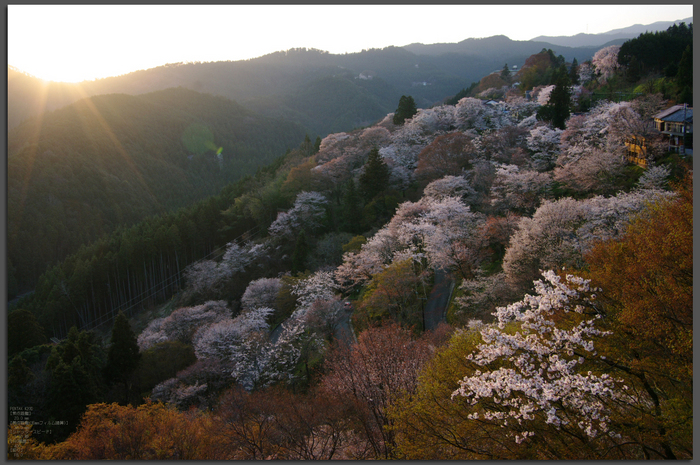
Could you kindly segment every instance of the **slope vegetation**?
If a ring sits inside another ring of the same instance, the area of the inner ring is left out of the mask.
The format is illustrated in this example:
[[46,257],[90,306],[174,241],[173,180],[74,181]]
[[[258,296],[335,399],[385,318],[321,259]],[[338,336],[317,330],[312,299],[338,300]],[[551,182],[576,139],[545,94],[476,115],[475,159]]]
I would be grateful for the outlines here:
[[93,97],[27,121],[8,134],[8,250],[20,284],[30,285],[46,267],[76,250],[80,246],[119,226],[132,224],[146,217],[175,209],[217,192],[225,185],[257,169],[303,139],[305,133],[299,125],[259,116],[228,100],[180,88],[138,96],[116,94]]

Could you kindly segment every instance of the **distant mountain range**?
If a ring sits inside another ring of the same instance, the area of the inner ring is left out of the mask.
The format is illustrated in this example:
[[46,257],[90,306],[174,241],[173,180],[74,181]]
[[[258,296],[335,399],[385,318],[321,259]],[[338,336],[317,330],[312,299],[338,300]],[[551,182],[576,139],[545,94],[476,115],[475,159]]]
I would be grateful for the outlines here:
[[682,23],[691,24],[694,18],[690,17],[682,20],[670,21],[661,21],[646,25],[637,24],[624,28],[617,29],[598,34],[590,34],[582,33],[572,36],[538,36],[532,39],[533,42],[547,42],[557,46],[576,47],[600,46],[614,40],[627,40],[636,37],[645,32],[651,32],[664,31],[673,25]]
[[[538,38],[528,41],[514,41],[503,35],[445,44],[412,44],[338,55],[318,50],[296,49],[274,53],[250,60],[203,63],[171,64],[114,77],[78,83],[49,83],[8,67],[8,129],[13,128],[26,119],[47,110],[54,110],[88,96],[115,93],[135,95],[176,87],[181,87],[230,99],[264,116],[288,119],[303,125],[312,137],[365,126],[394,110],[401,95],[411,95],[419,107],[429,107],[444,100],[506,64],[521,66],[530,55],[550,48],[570,61],[575,58],[580,62],[590,59],[598,49],[613,44],[619,44],[645,30],[663,30],[674,22],[660,22],[645,26],[634,26],[601,34],[581,34],[568,38]],[[692,17],[682,21],[692,22]]]

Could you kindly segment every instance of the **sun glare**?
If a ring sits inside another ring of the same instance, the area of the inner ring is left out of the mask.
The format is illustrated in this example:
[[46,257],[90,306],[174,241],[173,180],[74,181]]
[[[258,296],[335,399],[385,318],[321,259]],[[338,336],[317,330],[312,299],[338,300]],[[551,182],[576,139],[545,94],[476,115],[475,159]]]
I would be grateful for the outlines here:
[[[572,35],[585,32],[598,33],[635,24],[650,24],[657,21],[674,21],[692,16],[693,5],[331,5],[8,5],[8,64],[44,80],[68,82],[77,82],[121,75],[170,63],[252,59],[266,54],[298,47],[315,48],[337,54],[359,52],[363,49],[407,45],[411,43],[442,43],[503,34],[514,40],[528,40],[540,35]],[[460,18],[459,27],[439,27],[446,18]],[[417,18],[424,24],[419,27],[398,27]]]

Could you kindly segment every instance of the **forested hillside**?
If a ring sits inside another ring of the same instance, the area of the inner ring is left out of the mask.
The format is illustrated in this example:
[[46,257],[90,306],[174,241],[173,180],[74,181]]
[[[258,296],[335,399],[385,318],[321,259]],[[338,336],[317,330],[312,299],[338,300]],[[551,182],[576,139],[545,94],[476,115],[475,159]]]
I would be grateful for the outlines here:
[[[35,293],[21,300],[9,313],[8,393],[11,421],[17,406],[31,407],[30,420],[53,426],[45,429],[23,424],[9,425],[8,458],[83,460],[116,459],[195,459],[199,460],[318,459],[480,460],[691,459],[693,455],[693,158],[669,151],[668,141],[650,125],[651,116],[683,100],[685,72],[668,70],[664,93],[643,83],[660,79],[651,73],[633,81],[618,60],[619,46],[611,46],[578,65],[548,49],[530,55],[517,75],[505,68],[481,81],[451,103],[421,108],[410,95],[403,95],[390,113],[366,127],[305,139],[272,163],[194,204],[120,229],[84,247],[41,276]],[[644,160],[631,160],[626,144],[631,134],[645,138]],[[529,82],[529,88],[513,87],[514,79]],[[446,307],[434,305],[446,293]]]
[[[274,53],[250,60],[230,62],[172,64],[119,76],[73,84],[44,82],[8,67],[8,127],[12,128],[25,119],[47,109],[52,110],[87,96],[113,93],[140,94],[178,86],[231,99],[249,108],[270,116],[281,116],[294,121],[302,121],[310,132],[322,135],[368,125],[392,110],[400,95],[411,94],[421,107],[429,107],[507,63],[519,66],[530,55],[543,48],[552,48],[551,44],[526,41],[513,41],[503,36],[482,39],[468,39],[458,44],[423,45],[416,44],[337,55],[317,50],[296,49]],[[555,48],[568,59],[587,60],[601,47]],[[329,98],[329,92],[337,94],[335,98]],[[361,74],[373,79],[362,79]],[[335,115],[329,121],[328,113]]]
[[259,116],[226,99],[178,88],[137,96],[117,94],[88,98],[24,123],[8,134],[8,250],[20,291],[31,287],[42,272],[80,247],[120,227],[131,225],[149,216],[168,212],[218,192],[222,187],[255,171],[304,139],[303,129],[297,124]]

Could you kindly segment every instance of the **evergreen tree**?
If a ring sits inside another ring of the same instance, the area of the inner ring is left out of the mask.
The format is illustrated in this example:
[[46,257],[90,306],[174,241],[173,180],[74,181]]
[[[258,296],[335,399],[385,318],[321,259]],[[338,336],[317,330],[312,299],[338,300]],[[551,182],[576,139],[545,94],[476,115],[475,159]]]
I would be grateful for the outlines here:
[[309,252],[309,248],[304,230],[302,230],[297,237],[296,243],[292,258],[292,267],[291,271],[294,274],[304,271],[306,268],[306,258]]
[[692,46],[688,45],[684,51],[678,65],[676,77],[679,90],[685,88],[686,86],[692,89],[693,83],[693,65]]
[[406,119],[410,119],[417,113],[417,109],[416,104],[412,96],[404,96],[402,95],[399,101],[398,107],[394,115],[393,120],[393,124],[400,125],[404,123]]
[[537,119],[550,122],[556,128],[565,129],[566,125],[566,121],[570,115],[571,98],[570,81],[564,65],[561,65],[555,73],[555,89],[551,92],[549,102],[538,110],[537,115]]
[[55,434],[54,439],[63,440],[76,428],[82,415],[88,404],[98,402],[102,397],[104,382],[101,372],[104,354],[101,350],[99,342],[93,332],[79,332],[75,327],[71,327],[67,339],[60,345],[54,347],[47,361],[45,370],[50,372],[50,385],[47,392],[48,417],[53,420],[66,421],[68,425],[55,427]]
[[366,202],[371,201],[376,195],[384,190],[389,180],[390,175],[388,167],[379,154],[378,148],[374,147],[370,152],[367,161],[364,166],[364,170],[359,179],[360,190]]
[[305,136],[304,140],[300,146],[300,149],[303,154],[307,156],[311,155],[313,152],[313,146],[309,137],[308,132]]
[[343,197],[342,206],[343,215],[342,220],[343,230],[357,235],[361,230],[362,211],[360,204],[360,198],[356,189],[354,181],[351,178],[348,183],[347,188]]
[[507,63],[506,63],[503,68],[500,75],[501,79],[505,80],[503,81],[508,81],[510,78],[511,74],[509,69]]
[[575,85],[579,83],[578,69],[579,65],[577,60],[578,59],[574,58],[571,65],[569,72],[569,79],[571,83],[571,84]]
[[317,136],[316,140],[315,140],[313,152],[314,154],[319,152],[320,151],[320,147],[322,140],[320,137],[321,136]]
[[120,311],[116,318],[112,330],[111,341],[107,356],[107,364],[105,368],[105,372],[106,378],[112,382],[123,384],[125,397],[123,401],[128,402],[128,398],[131,385],[129,381],[130,375],[137,369],[141,355],[138,348],[136,335],[133,332],[126,316]]
[[46,343],[46,338],[44,334],[44,329],[41,327],[33,313],[24,309],[19,309],[10,313],[8,317],[8,355],[11,356],[25,349]]

